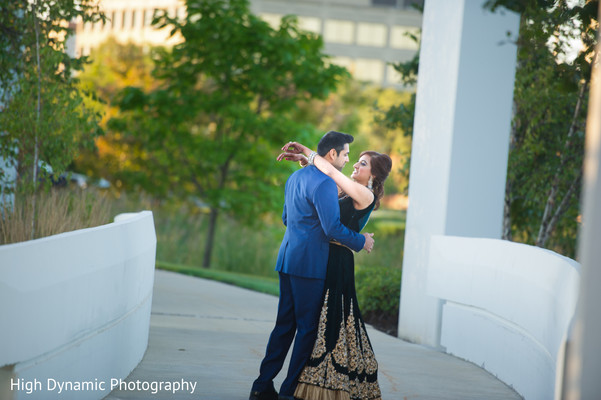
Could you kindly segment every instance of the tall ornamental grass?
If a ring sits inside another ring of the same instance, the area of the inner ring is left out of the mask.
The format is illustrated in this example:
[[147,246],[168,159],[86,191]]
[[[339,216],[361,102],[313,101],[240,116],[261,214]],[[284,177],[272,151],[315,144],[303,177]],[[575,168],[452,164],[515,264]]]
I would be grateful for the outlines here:
[[0,206],[0,244],[6,244],[26,241],[31,239],[32,220],[34,216],[34,210],[33,203],[36,202],[35,212],[37,218],[34,235],[34,239],[85,228],[106,224],[111,221],[110,208],[110,202],[102,193],[92,189],[78,189],[56,188],[47,191],[43,190],[34,195],[24,196],[17,195],[13,206],[5,204]]

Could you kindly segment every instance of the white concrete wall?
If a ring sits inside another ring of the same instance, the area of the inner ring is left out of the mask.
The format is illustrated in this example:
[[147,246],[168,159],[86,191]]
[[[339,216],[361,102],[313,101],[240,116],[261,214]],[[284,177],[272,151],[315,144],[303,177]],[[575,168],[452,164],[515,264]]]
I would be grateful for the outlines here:
[[506,41],[507,30],[516,33],[519,27],[519,16],[510,12],[492,13],[483,9],[484,0],[429,0],[425,2],[409,185],[409,203],[405,240],[399,322],[399,337],[434,347],[439,347],[440,332],[441,304],[435,299],[426,295],[425,291],[430,237],[434,235],[454,235],[495,238],[501,238],[504,192],[506,176],[514,76],[516,61],[516,46]]
[[578,263],[572,260],[545,249],[501,240],[444,236],[433,236],[430,242],[429,260],[427,280],[427,294],[444,303],[442,308],[441,343],[447,352],[481,366],[518,391],[527,400],[546,400],[553,399],[557,364],[563,364],[560,348],[565,341],[569,325],[572,319],[577,301],[580,276]]
[[[3,318],[0,333],[0,399],[101,399],[111,391],[109,386],[105,390],[71,391],[62,393],[46,390],[48,379],[64,382],[110,382],[111,378],[125,378],[141,360],[147,347],[155,261],[156,241],[152,213],[144,211],[103,226],[75,231],[26,242],[0,246],[0,314]],[[22,382],[39,381],[43,389],[29,395],[10,383],[22,380]]]

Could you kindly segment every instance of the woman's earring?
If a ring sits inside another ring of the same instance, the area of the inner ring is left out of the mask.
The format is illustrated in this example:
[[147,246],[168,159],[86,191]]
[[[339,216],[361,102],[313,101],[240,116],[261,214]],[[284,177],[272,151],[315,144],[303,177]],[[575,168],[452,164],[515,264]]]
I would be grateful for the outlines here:
[[371,190],[373,187],[373,176],[370,176],[367,187]]

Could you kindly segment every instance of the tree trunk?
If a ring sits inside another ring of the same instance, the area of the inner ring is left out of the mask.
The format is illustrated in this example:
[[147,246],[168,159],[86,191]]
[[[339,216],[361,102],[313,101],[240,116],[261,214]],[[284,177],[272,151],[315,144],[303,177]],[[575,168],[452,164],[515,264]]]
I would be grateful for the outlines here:
[[544,228],[541,224],[541,230],[535,244],[540,247],[544,247],[549,239],[559,220],[562,215],[564,214],[568,207],[570,201],[580,184],[583,176],[581,171],[577,178],[573,181],[561,202],[553,214],[544,225]]
[[557,196],[558,188],[558,184],[554,183],[552,187],[548,196],[540,226],[535,245],[539,247],[544,247],[549,238],[549,235],[551,230],[549,225],[550,225],[551,214],[552,214],[555,203],[555,197]]
[[504,203],[503,224],[502,239],[512,241],[511,222],[511,183],[509,179],[507,179],[506,183]]
[[33,174],[33,187],[32,210],[32,219],[30,239],[32,240],[35,238],[36,224],[36,212],[37,204],[36,206],[37,188],[37,171],[39,154],[38,131],[41,121],[41,67],[39,41],[39,29],[37,13],[37,0],[33,5],[33,13],[36,44],[36,56],[38,81],[37,100],[36,113],[37,121],[35,130],[34,147]]
[[[510,177],[509,170],[507,172],[505,192],[504,200],[503,221],[502,239],[512,241],[511,222],[512,185]],[[512,122],[510,130],[510,140],[508,157],[515,148],[516,146],[516,127],[514,122],[517,111],[517,104],[514,98],[512,110]]]
[[560,163],[554,175],[550,191],[548,196],[535,245],[541,247],[545,246],[557,222],[566,209],[569,201],[576,189],[575,183],[580,181],[580,176],[575,179],[566,193],[559,206],[555,208],[556,201],[559,191],[560,179],[569,157],[570,149],[572,146],[572,138],[576,130],[578,123],[578,117],[584,97],[588,86],[588,82],[582,84],[574,112],[572,122],[565,141],[564,149],[561,153]]
[[214,238],[216,230],[217,220],[219,209],[213,206],[210,210],[209,220],[209,224],[205,244],[205,250],[202,264],[203,268],[209,268],[211,263],[212,253],[214,242]]

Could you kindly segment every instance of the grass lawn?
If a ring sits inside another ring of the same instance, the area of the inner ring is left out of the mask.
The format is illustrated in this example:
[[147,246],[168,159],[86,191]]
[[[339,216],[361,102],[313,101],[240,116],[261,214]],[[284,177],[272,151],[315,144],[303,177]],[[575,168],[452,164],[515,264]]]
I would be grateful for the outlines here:
[[156,268],[171,271],[202,278],[209,279],[268,294],[279,296],[279,283],[277,278],[272,278],[218,270],[206,269],[199,267],[187,266],[160,261],[156,261]]

